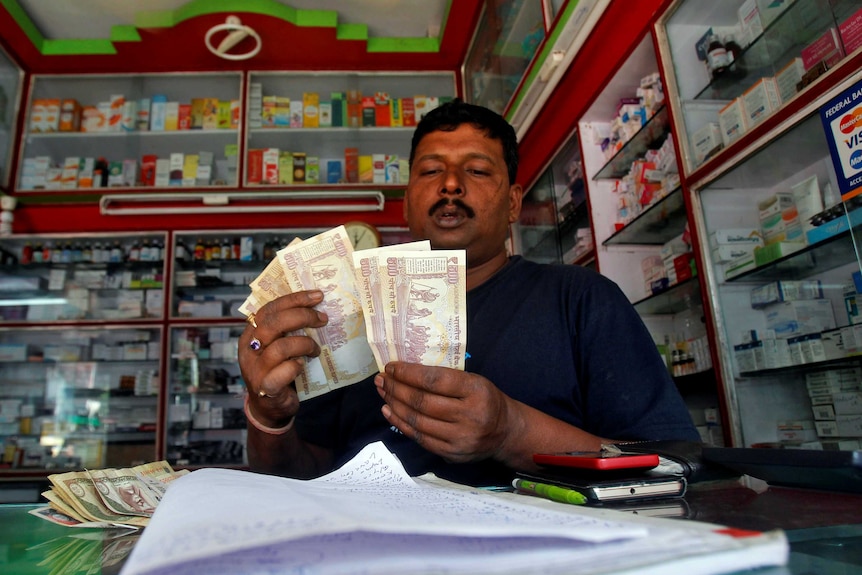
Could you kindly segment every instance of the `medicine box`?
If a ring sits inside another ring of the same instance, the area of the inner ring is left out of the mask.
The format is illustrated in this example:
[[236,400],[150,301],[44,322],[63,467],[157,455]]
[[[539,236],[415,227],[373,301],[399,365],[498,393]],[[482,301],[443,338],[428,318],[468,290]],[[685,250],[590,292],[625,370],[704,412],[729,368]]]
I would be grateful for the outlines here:
[[694,150],[696,164],[698,165],[702,163],[715,152],[723,146],[723,141],[721,135],[721,129],[719,124],[714,122],[710,122],[694,132],[691,137],[692,146]]
[[824,296],[820,280],[784,281],[779,280],[753,288],[751,292],[751,306],[756,309],[770,304],[788,301],[822,299]]
[[739,275],[756,267],[755,259],[753,255],[745,255],[726,264],[724,270],[725,280]]
[[747,130],[746,114],[745,113],[742,98],[736,98],[729,103],[719,111],[719,124],[723,144],[726,147],[741,137]]
[[744,46],[749,44],[762,34],[763,28],[757,0],[746,0],[739,8],[737,12],[741,34],[740,42]]
[[780,101],[778,93],[778,88],[774,77],[762,77],[743,93],[742,98],[746,124],[749,129],[757,125],[770,115],[780,107]]
[[841,392],[832,394],[834,412],[837,416],[844,415],[858,415],[862,414],[862,392],[858,391],[853,391],[849,392]]
[[757,247],[754,251],[754,262],[757,267],[765,265],[771,262],[796,252],[802,249],[807,245],[803,242],[789,242],[779,241],[763,247]]
[[815,420],[828,421],[834,420],[836,415],[832,404],[825,404],[821,405],[812,405],[812,413]]
[[785,338],[828,330],[836,328],[835,319],[831,302],[825,299],[782,302],[773,304],[764,309],[766,328],[775,332],[776,337]]
[[848,54],[853,52],[860,46],[862,46],[862,8],[859,9],[843,21],[839,26],[839,33],[845,50]]
[[740,244],[723,244],[712,249],[711,254],[712,261],[716,263],[727,263],[739,258],[746,257],[753,257],[754,245]]
[[808,244],[814,244],[844,232],[862,223],[862,208],[858,208],[848,213],[847,217],[839,217],[808,230],[805,233]]
[[779,98],[782,104],[786,102],[794,96],[797,92],[797,84],[800,82],[805,71],[801,57],[795,57],[779,71],[776,73],[775,80]]
[[862,415],[836,415],[835,423],[837,428],[837,436],[844,437],[862,437]]
[[759,229],[755,228],[725,228],[721,229],[717,229],[710,233],[709,238],[710,246],[714,248],[720,245],[728,245],[743,244],[755,246],[763,245],[763,241]]
[[0,362],[22,362],[27,361],[28,355],[28,344],[0,344]]

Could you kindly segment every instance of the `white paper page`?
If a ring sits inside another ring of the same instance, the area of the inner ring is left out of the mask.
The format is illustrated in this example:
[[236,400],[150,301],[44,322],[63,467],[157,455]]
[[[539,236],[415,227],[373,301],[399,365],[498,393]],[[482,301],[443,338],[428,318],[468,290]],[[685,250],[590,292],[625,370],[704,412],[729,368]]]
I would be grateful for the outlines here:
[[546,535],[594,541],[646,536],[645,527],[556,511],[488,497],[481,491],[459,491],[418,486],[406,473],[398,460],[380,442],[365,447],[354,459],[339,470],[318,480],[302,481],[225,469],[201,469],[176,480],[166,494],[123,570],[123,574],[142,573],[148,569],[180,561],[305,537],[359,530],[398,533],[457,535],[537,536]]
[[573,506],[555,505],[531,498],[502,497],[464,487],[453,489],[416,483],[382,444],[371,444],[340,470],[314,481],[300,481],[236,471],[211,469],[194,472],[173,483],[124,567],[122,574],[216,575],[282,573],[316,574],[379,573],[403,574],[437,572],[445,574],[514,573],[599,573],[655,566],[655,573],[664,573],[670,563],[683,560],[687,573],[712,574],[753,565],[780,564],[787,556],[787,542],[780,533],[754,551],[749,549],[756,538],[735,539],[715,534],[694,523],[688,529],[685,522],[637,518]]

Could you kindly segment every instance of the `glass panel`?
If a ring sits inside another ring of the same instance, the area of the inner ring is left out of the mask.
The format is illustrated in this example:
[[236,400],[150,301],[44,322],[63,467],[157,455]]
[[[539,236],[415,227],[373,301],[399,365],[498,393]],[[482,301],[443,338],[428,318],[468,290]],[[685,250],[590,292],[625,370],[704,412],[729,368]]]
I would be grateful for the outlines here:
[[84,76],[64,77],[38,76],[34,78],[17,191],[70,191],[102,187],[123,188],[238,186],[236,151],[239,143],[241,75],[237,73],[223,75],[197,74],[146,76]]
[[0,238],[0,322],[70,322],[86,320],[109,320],[130,321],[163,317],[163,290],[165,234],[148,234],[27,236],[23,235]]
[[698,192],[705,229],[703,235],[712,267],[716,311],[726,365],[724,373],[736,402],[731,413],[741,446],[806,446],[825,449],[858,449],[858,440],[839,427],[841,407],[835,406],[833,393],[858,388],[862,379],[858,354],[862,341],[858,308],[856,281],[860,268],[850,231],[862,221],[862,202],[856,199],[843,203],[839,200],[836,175],[819,115],[816,111]]
[[672,64],[668,69],[679,92],[687,171],[691,171],[737,140],[802,92],[821,75],[841,65],[845,56],[860,46],[851,22],[860,17],[858,3],[845,0],[796,0],[792,2],[686,0],[680,3],[666,20],[667,47]]
[[8,57],[0,48],[0,187],[9,188],[9,175],[13,144],[16,132],[16,122],[22,76],[22,72]]
[[242,399],[245,386],[240,376],[237,355],[238,339],[245,325],[224,325],[220,326],[194,326],[173,328],[171,334],[171,353],[166,412],[167,460],[173,465],[240,465],[246,463],[245,447],[246,423],[242,408]]
[[477,34],[465,62],[465,97],[467,101],[487,107],[501,114],[504,112],[537,50],[545,38],[542,2],[535,0],[487,0],[477,30]]
[[583,167],[577,133],[561,149],[549,167],[525,197],[518,228],[523,257],[536,261],[552,263],[584,264],[593,259],[594,248],[585,188]]
[[77,327],[70,329],[24,329],[0,331],[0,416],[0,440],[4,447],[2,468],[14,470],[126,467],[155,460],[155,437],[159,380],[160,329],[156,328],[101,329]]

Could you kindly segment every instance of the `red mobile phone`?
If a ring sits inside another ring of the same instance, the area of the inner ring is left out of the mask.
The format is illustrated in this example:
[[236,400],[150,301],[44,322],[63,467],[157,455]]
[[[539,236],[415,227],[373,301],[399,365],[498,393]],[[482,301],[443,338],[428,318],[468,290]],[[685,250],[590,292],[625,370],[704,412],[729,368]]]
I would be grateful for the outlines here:
[[630,453],[626,452],[616,453],[602,452],[537,453],[533,455],[534,462],[541,465],[561,467],[571,467],[583,469],[604,471],[609,470],[642,470],[654,468],[659,464],[659,456],[654,453]]

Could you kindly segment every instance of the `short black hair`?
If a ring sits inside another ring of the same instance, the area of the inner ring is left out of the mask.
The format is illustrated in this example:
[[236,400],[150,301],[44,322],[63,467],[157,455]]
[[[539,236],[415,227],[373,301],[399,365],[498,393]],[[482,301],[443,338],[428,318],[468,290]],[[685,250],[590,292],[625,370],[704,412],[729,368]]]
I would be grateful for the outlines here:
[[409,162],[411,170],[413,163],[416,149],[423,137],[435,131],[453,131],[463,124],[469,124],[480,130],[484,131],[487,137],[501,141],[504,158],[506,162],[510,186],[516,181],[519,159],[517,138],[514,128],[500,115],[485,107],[465,102],[458,97],[444,103],[429,112],[420,120],[413,134]]

